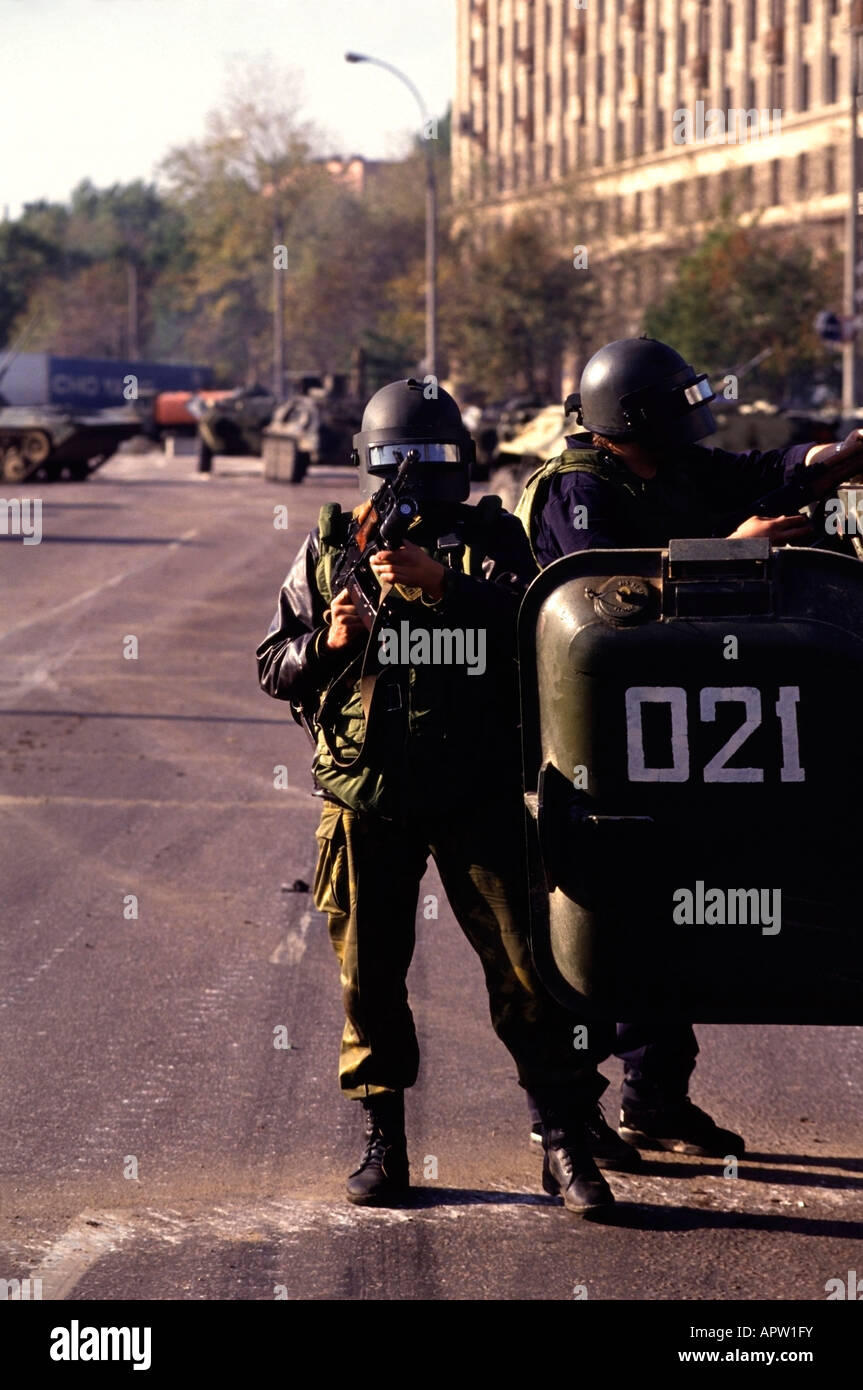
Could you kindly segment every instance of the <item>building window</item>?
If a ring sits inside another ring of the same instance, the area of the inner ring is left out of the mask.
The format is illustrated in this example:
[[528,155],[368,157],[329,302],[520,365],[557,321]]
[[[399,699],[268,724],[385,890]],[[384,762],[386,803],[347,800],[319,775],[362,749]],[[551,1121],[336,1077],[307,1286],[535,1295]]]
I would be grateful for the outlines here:
[[783,71],[776,69],[772,75],[772,98],[771,105],[773,109],[777,109],[781,111],[784,107],[785,97],[785,79]]
[[747,106],[750,110],[756,107],[756,86],[755,79],[750,77],[747,82]]
[[614,159],[622,159],[625,155],[625,124],[622,119],[618,119],[615,124],[615,142]]
[[673,187],[673,210],[675,219],[679,222],[684,218],[685,214],[684,186],[682,181],[677,181]]
[[666,64],[666,34],[665,30],[660,30],[657,35],[656,54],[656,71],[658,75],[665,72]]
[[605,160],[605,132],[602,127],[598,127],[596,131],[596,163],[602,165]]
[[781,205],[780,163],[778,159],[773,159],[770,165],[770,205],[777,206]]
[[717,193],[718,191],[718,212],[722,215],[726,215],[728,211],[729,189],[729,170],[721,170],[718,176]]
[[598,4],[597,13],[598,23],[602,24],[605,19],[605,0],[598,0]]
[[633,230],[639,233],[642,229],[642,195],[640,191],[637,191],[634,196],[633,219]]
[[797,193],[799,198],[802,199],[806,196],[808,181],[808,164],[807,155],[805,152],[798,155],[797,164]]
[[743,171],[743,178],[744,204],[747,209],[751,209],[754,205],[755,197],[755,188],[754,167],[749,164]]
[[838,58],[836,54],[831,54],[829,60],[827,102],[829,104],[835,103],[838,99]]
[[643,112],[640,108],[635,114],[634,120],[633,137],[633,152],[636,156],[644,153],[644,116]]
[[831,0],[830,9],[831,15],[837,15],[840,11],[840,0]]
[[756,0],[746,0],[746,36],[748,41],[754,41],[757,36],[757,7]]
[[504,65],[505,42],[505,30],[503,26],[499,26],[498,31],[497,54],[498,67],[500,68]]
[[654,225],[657,229],[661,228],[663,223],[664,203],[664,190],[661,186],[657,186],[654,190]]
[[662,149],[666,142],[666,132],[667,114],[664,108],[657,108],[656,133],[656,149]]
[[552,102],[552,81],[550,72],[546,72],[544,79],[544,110],[547,117],[551,110]]
[[680,21],[678,29],[678,65],[681,66],[685,65],[687,52],[687,26],[685,21]]
[[803,63],[801,70],[800,95],[800,110],[805,111],[809,110],[811,98],[811,66],[807,63]]
[[733,11],[732,4],[726,0],[724,11],[723,38],[723,46],[725,50],[731,50],[733,47]]
[[810,22],[811,17],[810,0],[800,0],[800,23],[806,23]]
[[619,45],[617,49],[616,58],[616,78],[619,92],[622,88],[624,83],[624,60],[625,56],[623,47]]
[[824,178],[824,188],[826,194],[833,194],[836,190],[836,171],[835,148],[829,147],[824,149],[823,154]]
[[596,80],[596,87],[598,96],[603,96],[605,93],[605,61],[604,54],[599,53],[597,57]]

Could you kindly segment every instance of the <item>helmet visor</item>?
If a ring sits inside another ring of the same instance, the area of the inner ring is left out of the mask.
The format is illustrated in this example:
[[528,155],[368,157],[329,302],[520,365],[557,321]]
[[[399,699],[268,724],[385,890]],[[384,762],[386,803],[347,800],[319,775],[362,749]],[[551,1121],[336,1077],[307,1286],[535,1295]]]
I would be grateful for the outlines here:
[[459,463],[462,458],[461,446],[457,443],[449,442],[445,443],[428,441],[420,442],[409,441],[405,443],[370,445],[368,451],[370,471],[396,470],[411,451],[417,454],[419,462]]

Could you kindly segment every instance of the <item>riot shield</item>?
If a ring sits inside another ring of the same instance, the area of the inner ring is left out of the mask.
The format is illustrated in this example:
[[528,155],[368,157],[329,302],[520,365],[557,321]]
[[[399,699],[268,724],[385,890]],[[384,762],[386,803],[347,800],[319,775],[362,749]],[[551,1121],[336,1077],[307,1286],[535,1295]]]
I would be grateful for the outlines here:
[[771,548],[766,540],[681,540],[663,550],[589,551],[563,558],[542,571],[525,596],[519,619],[523,743],[531,885],[531,942],[540,975],[559,1000],[587,1017],[671,1021],[848,1024],[863,1023],[863,915],[856,875],[861,861],[858,798],[863,768],[863,742],[855,737],[863,691],[863,567],[855,559],[814,549]]

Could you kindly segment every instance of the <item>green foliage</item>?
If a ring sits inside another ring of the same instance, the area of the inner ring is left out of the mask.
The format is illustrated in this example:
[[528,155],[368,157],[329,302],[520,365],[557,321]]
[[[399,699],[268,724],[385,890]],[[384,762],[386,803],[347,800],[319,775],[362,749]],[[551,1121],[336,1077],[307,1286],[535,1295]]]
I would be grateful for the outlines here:
[[799,235],[772,235],[757,226],[743,228],[723,223],[712,229],[697,249],[680,262],[674,287],[645,314],[645,331],[674,345],[681,354],[712,375],[740,369],[768,348],[770,353],[759,367],[757,383],[781,397],[795,377],[824,368],[832,360],[813,330],[816,313],[839,299],[840,271],[838,254],[818,259],[811,245]]
[[533,392],[551,392],[559,376],[561,354],[566,348],[582,346],[589,338],[591,319],[597,303],[597,291],[589,270],[573,268],[571,244],[561,245],[540,220],[524,216],[507,227],[468,229],[463,236],[457,272],[452,277],[446,315],[449,344],[472,388],[485,387],[495,396],[507,395],[514,387]]

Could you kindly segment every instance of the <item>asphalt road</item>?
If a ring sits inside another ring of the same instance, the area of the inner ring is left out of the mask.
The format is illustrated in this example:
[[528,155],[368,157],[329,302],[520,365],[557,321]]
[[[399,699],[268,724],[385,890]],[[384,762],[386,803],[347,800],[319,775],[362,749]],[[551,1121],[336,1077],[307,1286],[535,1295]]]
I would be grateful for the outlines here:
[[[0,1278],[42,1278],[44,1299],[631,1299],[825,1299],[825,1282],[863,1265],[863,1029],[704,1027],[693,1098],[745,1134],[751,1152],[730,1179],[719,1162],[670,1157],[648,1163],[644,1176],[610,1175],[619,1204],[609,1224],[574,1221],[539,1189],[540,1163],[510,1059],[490,1029],[480,969],[442,898],[439,921],[421,921],[410,985],[423,1055],[420,1082],[407,1099],[416,1206],[400,1211],[356,1210],[342,1200],[343,1180],[359,1153],[359,1110],[338,1095],[335,1074],[341,1020],[337,969],[323,921],[294,880],[311,881],[318,802],[310,796],[308,737],[257,688],[253,650],[266,632],[283,572],[323,500],[351,497],[348,473],[314,471],[299,490],[265,483],[254,462],[221,459],[211,479],[196,477],[189,457],[119,456],[87,483],[44,486],[42,544],[0,535],[0,831],[2,847]],[[620,1065],[611,1062],[607,1112],[613,1116]],[[274,527],[274,506],[288,505],[289,531]],[[288,767],[287,788],[274,786],[274,767]],[[441,892],[432,869],[423,892]],[[291,1046],[273,1046],[279,1027]]]

